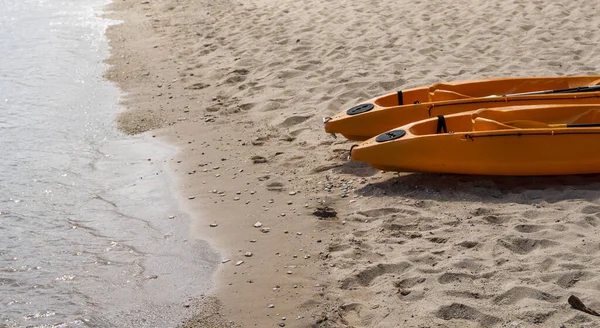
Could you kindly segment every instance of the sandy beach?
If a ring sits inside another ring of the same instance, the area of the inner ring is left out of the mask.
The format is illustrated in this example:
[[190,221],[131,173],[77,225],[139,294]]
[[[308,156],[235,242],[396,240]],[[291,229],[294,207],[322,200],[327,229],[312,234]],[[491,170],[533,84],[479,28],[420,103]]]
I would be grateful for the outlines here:
[[112,54],[106,76],[124,91],[123,103],[128,109],[118,117],[119,128],[130,134],[147,133],[177,146],[181,151],[168,162],[180,190],[181,204],[195,219],[189,235],[206,240],[221,252],[223,262],[215,277],[219,285],[181,321],[184,327],[505,327],[599,327],[600,319],[571,307],[566,300],[574,294],[592,309],[600,310],[599,232],[600,218],[600,176],[509,178],[424,174],[385,173],[346,159],[353,142],[324,133],[322,119],[377,95],[441,81],[520,76],[585,75],[599,73],[600,61],[596,51],[600,36],[596,31],[598,8],[592,1],[461,0],[452,2],[433,0],[385,2],[381,1],[199,0],[116,0],[108,8],[110,17],[125,22],[108,29]]

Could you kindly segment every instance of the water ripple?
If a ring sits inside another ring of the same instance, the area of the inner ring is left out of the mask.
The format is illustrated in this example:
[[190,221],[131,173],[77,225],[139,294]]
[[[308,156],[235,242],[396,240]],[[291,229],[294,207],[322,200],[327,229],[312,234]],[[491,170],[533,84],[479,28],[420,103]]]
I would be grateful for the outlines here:
[[[171,154],[173,149],[158,146],[140,138],[129,138],[112,129],[113,117],[118,110],[118,89],[102,80],[103,61],[109,50],[103,35],[108,22],[97,17],[97,8],[104,0],[65,1],[61,0],[0,0],[0,134],[2,155],[0,159],[0,274],[0,326],[87,327],[120,326],[129,310],[145,307],[148,300],[165,304],[179,301],[186,295],[209,288],[210,278],[199,286],[196,277],[208,277],[217,263],[217,256],[201,241],[187,241],[187,226],[167,219],[171,215],[186,217],[176,209],[175,202],[165,191],[166,177],[140,181],[139,177],[154,174],[157,164],[147,163],[148,153],[159,162]],[[147,276],[161,276],[148,285]]]

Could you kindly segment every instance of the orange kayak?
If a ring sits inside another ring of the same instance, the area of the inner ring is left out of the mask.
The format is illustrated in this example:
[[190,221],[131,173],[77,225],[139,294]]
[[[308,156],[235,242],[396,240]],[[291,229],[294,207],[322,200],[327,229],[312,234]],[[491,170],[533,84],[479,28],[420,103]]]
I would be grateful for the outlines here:
[[374,98],[340,113],[333,117],[324,119],[325,131],[329,133],[338,133],[351,140],[364,140],[399,126],[436,116],[476,110],[482,108],[495,108],[539,104],[600,104],[600,76],[573,76],[569,77],[546,77],[493,79],[470,81],[459,81],[435,84],[397,92]]
[[357,161],[366,162],[378,169],[389,171],[414,172],[430,172],[485,175],[512,175],[516,176],[600,173],[600,152],[596,150],[600,144],[600,105],[532,105],[479,110],[473,112],[453,114],[414,122],[376,136],[351,149],[351,158]]

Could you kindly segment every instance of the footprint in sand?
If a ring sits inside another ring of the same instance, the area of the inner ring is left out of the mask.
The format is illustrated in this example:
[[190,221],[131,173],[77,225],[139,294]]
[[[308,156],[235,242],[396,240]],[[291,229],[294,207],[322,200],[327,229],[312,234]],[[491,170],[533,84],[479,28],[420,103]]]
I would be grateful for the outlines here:
[[462,298],[473,299],[486,299],[490,297],[489,295],[484,295],[478,292],[467,291],[449,290],[450,291],[445,291],[445,294],[452,297]]
[[291,116],[287,118],[282,122],[278,125],[284,127],[289,127],[294,126],[300,124],[309,119],[314,115],[310,115],[302,116],[296,115],[298,116]]
[[520,224],[522,225],[518,225],[514,226],[514,229],[519,232],[524,233],[534,233],[543,230],[550,229],[558,231],[565,231],[569,229],[564,226],[560,225],[540,225],[524,224]]
[[[339,308],[341,311],[346,325],[357,326],[361,326],[365,327],[367,326],[371,326],[371,322],[372,316],[368,314],[372,311],[361,303],[355,302],[342,304]],[[319,325],[313,325],[313,327],[317,327]]]
[[531,233],[538,232],[538,231],[546,229],[548,227],[541,225],[536,225],[523,224],[515,226],[514,225],[514,229],[519,232],[526,233]]
[[460,242],[458,245],[469,249],[472,248],[476,247],[479,243],[480,242],[472,241],[462,241],[464,242]]
[[427,240],[433,243],[442,244],[447,242],[449,240],[446,238],[438,237],[434,237],[432,238],[427,238]]
[[561,298],[539,290],[533,288],[521,286],[517,286],[512,288],[498,296],[493,299],[494,303],[499,304],[514,304],[524,299],[534,299],[547,302],[554,303],[558,302]]
[[333,244],[328,246],[328,250],[330,253],[341,252],[348,250],[351,246],[352,245],[346,244]]
[[494,211],[491,208],[479,207],[471,211],[470,212],[471,215],[475,216],[492,215]]
[[245,81],[246,77],[249,73],[250,72],[246,69],[237,69],[228,74],[232,76],[230,76],[223,82],[227,84],[232,84],[239,83]]
[[242,103],[244,104],[240,104],[237,106],[240,110],[244,111],[247,111],[255,107],[256,104],[252,103]]
[[487,222],[491,224],[500,225],[507,223],[509,220],[510,222],[510,217],[506,216],[488,215],[489,216],[484,216],[482,219]]
[[574,272],[569,272],[561,276],[557,279],[556,284],[563,288],[567,289],[572,287],[577,283],[584,277],[585,273],[581,271],[578,271]]
[[478,276],[464,273],[457,273],[448,272],[444,273],[438,277],[438,282],[441,284],[457,283],[461,283],[465,282],[470,283],[475,280],[480,278]]
[[487,327],[495,325],[501,322],[500,318],[483,313],[472,307],[459,303],[452,303],[451,305],[443,306],[438,309],[435,314],[436,317],[446,320],[456,319],[460,319],[477,322],[482,326]]
[[510,239],[502,239],[498,240],[498,243],[513,252],[519,254],[527,254],[539,248],[546,248],[553,247],[559,245],[559,243],[550,240],[544,239],[518,238],[512,238]]
[[369,267],[361,271],[357,274],[353,276],[347,278],[342,281],[341,289],[354,289],[358,287],[364,287],[368,286],[377,278],[384,275],[391,274],[401,274],[412,268],[412,264],[408,262],[402,262],[394,264],[378,264],[374,266]]
[[592,205],[582,208],[580,212],[584,214],[598,214],[600,211],[600,206]]
[[394,287],[401,289],[406,289],[411,288],[419,284],[422,284],[427,279],[424,277],[409,277],[411,278],[406,278],[398,281],[394,283]]
[[[260,106],[259,110],[264,112],[268,112],[278,110],[282,105],[283,100],[269,100],[264,104]],[[262,87],[257,87],[252,89],[258,89],[255,91],[260,91],[265,86],[260,86]]]
[[426,281],[426,278],[422,277],[412,277],[410,278],[403,279],[394,283],[394,285],[398,290],[398,295],[404,299],[402,300],[413,300],[413,301],[422,299],[425,295],[425,292],[422,290],[413,290],[412,288]]
[[384,228],[388,230],[395,231],[413,231],[418,230],[419,226],[418,223],[404,224],[395,223],[391,222],[393,223],[388,223],[384,224]]
[[581,221],[581,223],[583,226],[588,225],[593,227],[597,227],[600,223],[598,217],[599,215],[600,217],[600,213],[596,214],[597,217],[588,216],[584,217]]

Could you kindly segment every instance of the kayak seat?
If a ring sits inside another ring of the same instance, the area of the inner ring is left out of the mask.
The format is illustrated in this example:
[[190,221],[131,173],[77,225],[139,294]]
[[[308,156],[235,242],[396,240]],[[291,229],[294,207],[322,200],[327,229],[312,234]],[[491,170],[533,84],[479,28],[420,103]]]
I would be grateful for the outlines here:
[[477,118],[472,119],[472,126],[473,126],[472,130],[475,131],[482,131],[501,130],[516,129],[516,127],[515,127],[498,122],[493,120],[480,117],[475,117]]
[[430,100],[433,101],[440,101],[455,100],[471,98],[473,97],[466,95],[457,92],[445,90],[436,90],[432,92],[430,92]]

